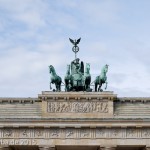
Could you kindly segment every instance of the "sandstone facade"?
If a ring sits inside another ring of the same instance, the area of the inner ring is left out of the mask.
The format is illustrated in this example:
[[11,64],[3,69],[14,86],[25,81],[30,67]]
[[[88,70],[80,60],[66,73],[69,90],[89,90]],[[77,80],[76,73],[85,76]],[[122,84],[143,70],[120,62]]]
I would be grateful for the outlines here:
[[150,149],[150,98],[145,98],[141,97],[137,98],[120,98],[112,92],[54,92],[44,91],[35,98],[0,98],[0,141],[1,149],[10,149],[14,150],[29,149],[42,150],[46,149],[69,150],[76,150],[80,149],[84,150],[113,149],[121,150],[130,149],[136,150],[145,149]]

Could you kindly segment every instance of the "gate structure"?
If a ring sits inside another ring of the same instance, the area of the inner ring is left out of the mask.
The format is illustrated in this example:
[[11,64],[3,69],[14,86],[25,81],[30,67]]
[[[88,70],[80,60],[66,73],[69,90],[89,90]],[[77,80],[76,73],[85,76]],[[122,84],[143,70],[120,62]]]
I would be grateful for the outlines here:
[[20,150],[24,149],[47,150],[55,149],[60,150],[76,150],[81,149],[92,150],[105,149],[109,150],[114,149],[120,150],[131,149],[135,150],[150,149],[150,98],[120,98],[112,92],[54,92],[44,91],[35,98],[0,98],[0,141],[1,149]]

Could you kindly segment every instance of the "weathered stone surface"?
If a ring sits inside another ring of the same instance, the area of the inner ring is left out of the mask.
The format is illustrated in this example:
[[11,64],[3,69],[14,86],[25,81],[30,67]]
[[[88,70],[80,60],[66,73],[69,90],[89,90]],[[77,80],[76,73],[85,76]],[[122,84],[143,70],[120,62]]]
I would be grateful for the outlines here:
[[130,118],[150,118],[150,98],[118,98],[118,100],[114,102],[114,115],[119,117]]
[[1,103],[0,104],[0,118],[37,118],[41,117],[42,113],[41,104],[42,103],[38,101],[40,100],[34,99],[22,99],[18,100],[11,98],[13,99],[8,98],[10,99],[0,99]]
[[[110,139],[112,140],[108,143],[112,145],[114,144],[121,145],[121,141],[125,138],[124,144],[126,145],[130,143],[130,145],[141,142],[141,141],[146,144],[148,142],[150,142],[150,136],[149,131],[150,133],[150,128],[98,128],[100,127],[95,128],[85,127],[87,128],[81,127],[83,128],[72,128],[69,127],[65,128],[2,128],[0,131],[0,144],[3,145],[50,145],[55,145],[57,142],[57,145],[67,145],[71,144],[76,145],[83,145],[87,142],[87,145],[91,145],[95,144],[96,146],[101,141],[104,145],[108,144],[106,139]],[[77,142],[76,144],[76,140],[81,140]],[[65,140],[65,143],[62,141]]]
[[104,92],[100,93],[92,92],[86,93],[88,92],[65,92],[57,93],[47,92],[43,92],[42,95],[39,95],[39,98],[43,100],[42,103],[42,114],[44,117],[57,118],[94,118],[113,117],[113,101],[116,97],[116,95],[111,92]]
[[112,92],[88,92],[72,92],[74,93],[66,92],[42,92],[42,94],[38,94],[38,98],[0,98],[0,145],[4,146],[13,145],[39,145],[39,149],[51,149],[55,145],[63,146],[67,146],[71,145],[78,146],[92,145],[97,147],[99,145],[99,149],[114,149],[118,146],[132,146],[134,145],[147,148],[150,147],[150,116],[149,112],[150,104],[150,98],[117,98],[117,95]]

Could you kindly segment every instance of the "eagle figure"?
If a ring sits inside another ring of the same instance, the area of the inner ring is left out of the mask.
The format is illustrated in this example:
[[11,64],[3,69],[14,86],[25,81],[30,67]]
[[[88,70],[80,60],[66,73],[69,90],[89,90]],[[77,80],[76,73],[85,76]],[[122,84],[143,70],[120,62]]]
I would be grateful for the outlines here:
[[77,46],[77,43],[78,45],[81,39],[80,37],[78,40],[73,40],[69,38],[70,42],[75,46]]

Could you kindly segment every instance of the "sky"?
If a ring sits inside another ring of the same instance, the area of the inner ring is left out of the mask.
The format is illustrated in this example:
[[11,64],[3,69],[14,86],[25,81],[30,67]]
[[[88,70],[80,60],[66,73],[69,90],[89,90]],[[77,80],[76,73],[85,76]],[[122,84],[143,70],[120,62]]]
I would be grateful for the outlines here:
[[68,38],[77,39],[81,37],[81,41],[79,45],[80,49],[77,55],[84,63],[90,63],[90,72],[92,76],[92,80],[93,82],[96,76],[100,75],[101,69],[105,64],[109,65],[107,76],[108,80],[108,86],[107,91],[112,91],[120,97],[150,97],[150,8],[149,10],[150,0],[68,0],[0,0],[0,73],[0,97],[36,97],[43,91],[49,91],[50,76],[48,66],[52,65],[56,68],[56,73],[64,79],[66,72],[67,66],[74,58],[74,54],[72,51],[72,45]]

